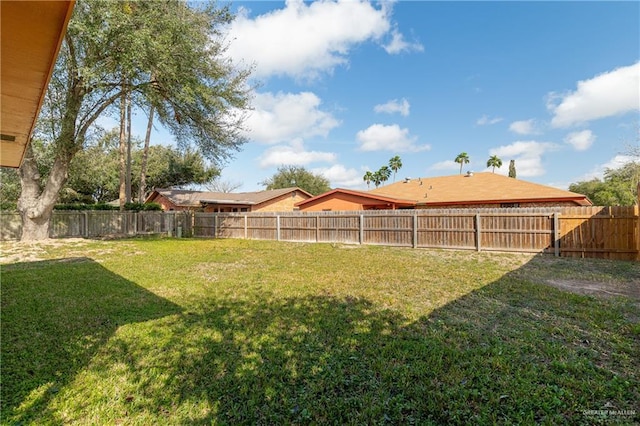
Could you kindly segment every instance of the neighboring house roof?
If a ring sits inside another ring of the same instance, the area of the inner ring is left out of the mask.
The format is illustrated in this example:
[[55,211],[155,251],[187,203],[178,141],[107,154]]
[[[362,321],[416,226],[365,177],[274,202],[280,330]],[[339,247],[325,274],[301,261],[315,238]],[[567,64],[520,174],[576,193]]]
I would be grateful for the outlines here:
[[146,202],[150,202],[158,195],[162,195],[171,201],[174,205],[184,207],[199,207],[203,204],[227,204],[250,205],[257,205],[290,193],[296,191],[298,191],[312,198],[311,194],[297,187],[290,187],[281,189],[252,192],[236,193],[207,192],[186,190],[158,189],[154,190],[147,198]]
[[413,200],[418,205],[440,205],[531,202],[574,202],[585,207],[593,204],[585,195],[488,172],[460,175],[407,179],[369,191],[370,193],[382,196],[395,197]]
[[297,203],[294,205],[297,207],[312,203],[324,198],[330,198],[335,195],[340,194],[345,194],[355,196],[365,200],[369,200],[373,204],[385,203],[388,204],[394,204],[399,207],[412,206],[416,203],[411,200],[403,199],[377,194],[370,192],[358,191],[340,188],[338,188]]
[[63,38],[75,4],[75,0],[57,1],[4,1],[0,2],[1,32],[1,65],[0,102],[1,107],[0,122],[0,166],[12,167],[16,168],[20,166],[48,86]]

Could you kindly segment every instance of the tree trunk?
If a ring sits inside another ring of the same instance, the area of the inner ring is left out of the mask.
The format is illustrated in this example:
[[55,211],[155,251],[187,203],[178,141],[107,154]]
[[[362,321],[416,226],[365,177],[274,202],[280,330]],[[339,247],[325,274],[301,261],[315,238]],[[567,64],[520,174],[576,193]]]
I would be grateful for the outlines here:
[[140,183],[138,201],[139,203],[143,203],[145,200],[146,186],[147,161],[150,142],[150,138],[153,124],[154,112],[154,107],[152,104],[149,112],[149,116],[148,123],[145,138],[144,146],[142,155],[141,168]]
[[60,190],[66,182],[69,162],[58,156],[55,161],[49,175],[45,188],[41,192],[40,183],[40,177],[30,143],[27,147],[23,163],[19,170],[22,190],[17,207],[22,219],[22,230],[21,241],[28,241],[49,239],[49,228],[52,212]]
[[127,136],[127,148],[126,171],[125,181],[126,185],[125,189],[126,195],[126,203],[131,203],[132,199],[132,195],[131,180],[132,176],[131,169],[131,161],[132,163],[131,154],[131,116],[132,112],[131,97],[131,92],[129,91],[126,96],[127,104],[127,126],[126,130]]
[[126,162],[125,158],[126,148],[126,133],[125,129],[126,111],[126,96],[123,90],[123,92],[120,103],[120,126],[119,149],[120,181],[119,179],[119,203],[120,211],[123,211],[126,197],[126,178],[125,180],[126,172]]

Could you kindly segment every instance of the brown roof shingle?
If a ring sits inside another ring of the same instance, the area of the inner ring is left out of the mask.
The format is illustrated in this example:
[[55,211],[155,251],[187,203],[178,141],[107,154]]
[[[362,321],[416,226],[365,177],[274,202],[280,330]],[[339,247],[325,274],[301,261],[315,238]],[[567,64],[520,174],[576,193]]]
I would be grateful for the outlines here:
[[[154,191],[170,200],[175,206],[188,207],[199,207],[202,202],[215,203],[221,204],[225,203],[232,204],[241,204],[252,205],[259,204],[292,192],[297,190],[311,197],[311,194],[297,187],[290,187],[281,189],[239,193],[208,192],[187,190],[157,189]],[[150,198],[155,194],[151,193]]]
[[414,200],[421,204],[452,204],[498,202],[502,203],[517,202],[558,201],[573,201],[580,205],[592,205],[586,196],[552,187],[516,179],[493,173],[483,172],[470,175],[458,175],[407,179],[369,191],[369,192],[391,197]]

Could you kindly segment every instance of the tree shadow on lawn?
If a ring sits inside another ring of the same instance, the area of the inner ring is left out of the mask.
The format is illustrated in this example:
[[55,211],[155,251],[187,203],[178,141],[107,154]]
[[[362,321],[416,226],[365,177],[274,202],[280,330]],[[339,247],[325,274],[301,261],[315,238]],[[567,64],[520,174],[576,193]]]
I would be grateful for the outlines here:
[[[266,292],[249,293],[241,300],[206,300],[179,315],[162,319],[164,344],[144,343],[143,335],[115,336],[108,344],[103,357],[91,367],[95,374],[123,364],[130,393],[119,413],[130,422],[153,420],[175,424],[483,424],[502,423],[589,424],[605,421],[634,423],[640,420],[640,344],[637,305],[626,299],[603,300],[566,293],[522,279],[540,267],[535,259],[520,270],[445,305],[428,316],[412,322],[397,312],[379,309],[367,300],[320,295],[278,299]],[[592,414],[590,410],[626,411],[622,414]],[[162,368],[163,374],[154,375],[152,368]]]
[[[78,364],[55,366],[37,383],[27,385],[26,391],[13,385],[14,404],[38,386],[53,381],[61,391],[38,402],[28,417],[38,422],[161,424],[513,424],[589,424],[605,421],[631,424],[639,421],[640,381],[640,335],[638,306],[628,299],[603,300],[564,292],[526,280],[544,264],[535,259],[521,268],[414,321],[390,309],[382,309],[366,299],[320,294],[282,299],[264,291],[250,290],[226,299],[204,299],[175,315],[161,316],[179,312],[176,306],[134,287],[120,278],[112,277],[124,288],[102,315],[114,324],[95,332],[91,320],[72,336],[97,336]],[[27,342],[35,350],[56,351],[56,324],[49,324],[43,344]],[[146,314],[134,318],[127,292],[137,293]],[[114,333],[116,324],[159,318],[151,323],[138,323]],[[627,410],[625,414],[593,415],[588,410]],[[75,313],[80,322],[87,322],[80,306]],[[42,283],[31,291],[52,292]],[[55,371],[60,368],[66,375],[59,383]],[[31,326],[29,318],[18,323],[23,327]],[[47,296],[55,306],[56,296]],[[71,376],[82,368],[74,381]]]
[[3,422],[20,423],[45,412],[50,401],[62,389],[87,365],[96,352],[122,325],[155,319],[180,312],[178,306],[115,274],[88,258],[67,258],[59,260],[19,263],[2,266],[1,335],[1,401]]

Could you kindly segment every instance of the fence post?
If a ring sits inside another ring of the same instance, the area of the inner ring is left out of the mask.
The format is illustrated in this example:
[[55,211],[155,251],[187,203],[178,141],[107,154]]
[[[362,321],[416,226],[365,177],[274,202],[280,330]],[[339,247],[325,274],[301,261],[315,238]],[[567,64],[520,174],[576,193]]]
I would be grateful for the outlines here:
[[559,218],[559,214],[558,212],[554,212],[553,217],[553,231],[554,249],[554,253],[555,257],[559,257],[560,255],[560,241]]
[[364,242],[364,215],[360,214],[362,215],[359,215],[359,244],[361,244],[361,246]]
[[280,228],[280,216],[278,215],[276,215],[276,225],[277,241],[280,241],[281,237]]
[[315,217],[316,220],[315,221],[316,228],[315,233],[315,241],[316,243],[319,242],[320,224],[320,216],[318,213]]
[[479,253],[481,250],[481,225],[480,214],[476,214],[475,217],[476,238],[476,249]]
[[217,238],[218,234],[218,214],[215,214],[214,217],[214,228],[213,237],[216,238]]
[[418,246],[418,218],[417,213],[414,213],[413,218],[413,248],[417,248]]
[[83,236],[86,238],[88,238],[89,231],[88,212],[86,211],[83,212],[84,219],[84,223]]
[[244,239],[247,239],[248,237],[248,219],[247,215],[244,215]]

